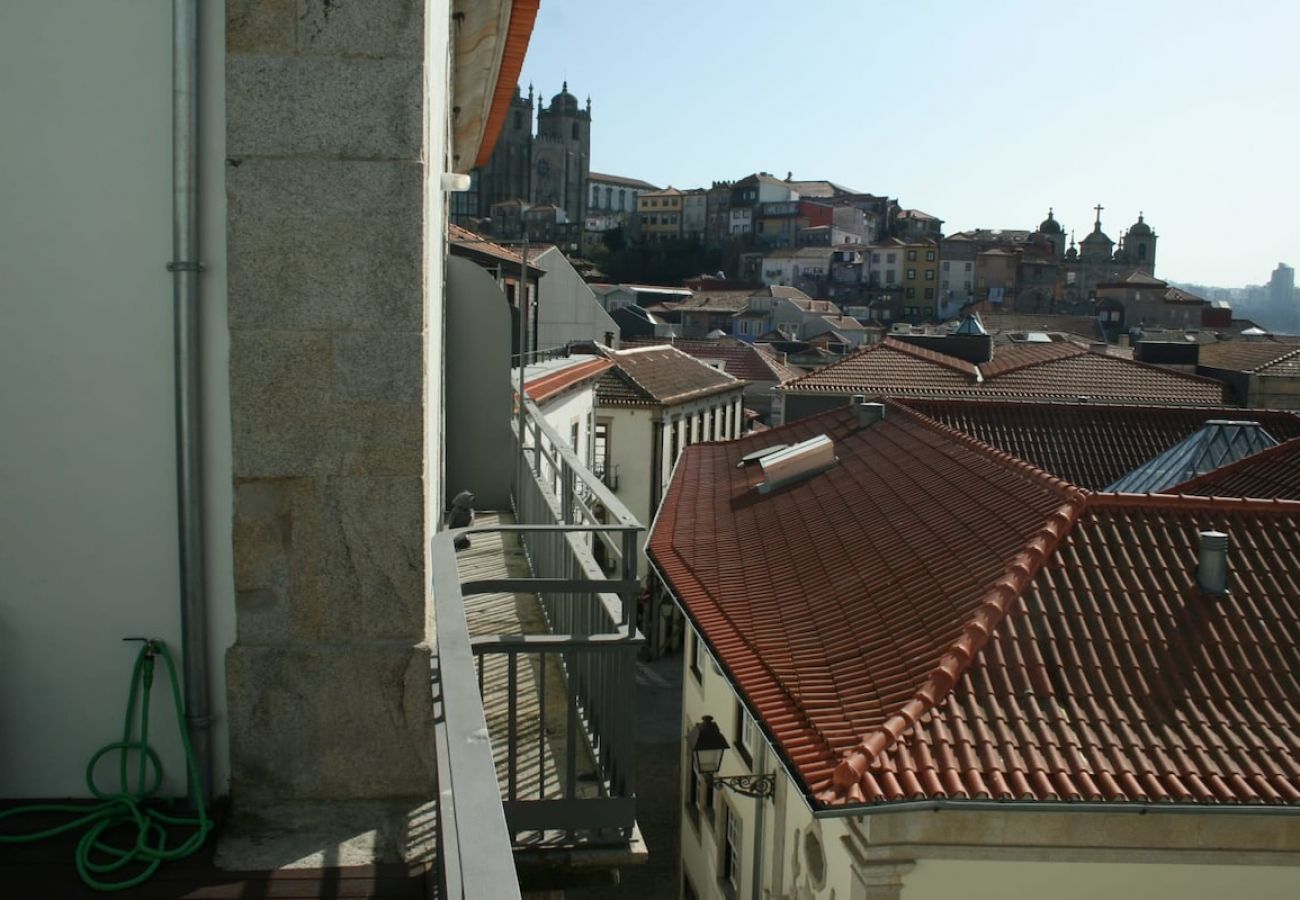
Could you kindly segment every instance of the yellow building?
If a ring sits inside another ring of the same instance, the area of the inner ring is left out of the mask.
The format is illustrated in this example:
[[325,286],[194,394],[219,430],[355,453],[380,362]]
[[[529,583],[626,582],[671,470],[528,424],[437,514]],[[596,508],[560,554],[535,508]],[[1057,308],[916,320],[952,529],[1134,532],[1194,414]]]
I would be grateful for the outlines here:
[[682,232],[683,192],[670,186],[663,190],[643,193],[637,197],[637,209],[642,237],[648,241],[675,239],[680,237]]
[[914,316],[933,317],[938,304],[939,290],[939,243],[931,239],[919,239],[900,243],[902,252],[901,282],[903,289],[903,305],[907,314]]

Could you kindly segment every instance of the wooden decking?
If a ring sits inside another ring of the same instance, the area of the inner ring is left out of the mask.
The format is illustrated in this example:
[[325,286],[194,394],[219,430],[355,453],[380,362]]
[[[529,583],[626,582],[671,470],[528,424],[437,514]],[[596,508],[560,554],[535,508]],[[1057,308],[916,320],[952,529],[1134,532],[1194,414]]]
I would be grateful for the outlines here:
[[[556,799],[565,796],[566,722],[569,701],[558,654],[530,655],[516,657],[513,721],[515,747],[514,800]],[[470,636],[547,634],[545,615],[537,596],[531,593],[468,595],[464,601]],[[485,712],[503,800],[510,799],[511,784],[509,758],[511,720],[510,655],[489,654],[481,658],[480,673]],[[458,570],[462,583],[474,580],[527,577],[531,575],[525,555],[516,534],[473,534],[471,547],[458,553]],[[578,797],[596,796],[598,789],[592,777],[595,767],[588,747],[582,741],[578,747],[574,794]],[[512,513],[477,512],[475,526],[515,523]],[[517,836],[520,843],[546,843],[560,836],[538,834]]]

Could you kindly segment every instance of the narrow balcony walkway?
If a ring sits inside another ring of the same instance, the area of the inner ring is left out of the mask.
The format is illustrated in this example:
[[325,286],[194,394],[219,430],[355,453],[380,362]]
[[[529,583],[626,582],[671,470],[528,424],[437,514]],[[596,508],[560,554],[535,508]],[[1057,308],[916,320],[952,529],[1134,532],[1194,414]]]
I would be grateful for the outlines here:
[[[580,732],[567,727],[571,702],[559,652],[526,655],[485,654],[476,656],[480,688],[503,801],[559,800],[567,796],[569,753],[573,753],[574,796],[584,799],[601,796],[594,757]],[[545,635],[550,633],[539,597],[533,593],[497,593],[466,596],[465,613],[471,639],[499,635]],[[462,582],[508,578],[527,578],[532,575],[518,533],[493,532],[473,534],[470,547],[457,553],[458,573]],[[516,846],[567,846],[573,837],[565,832],[532,832],[514,835]],[[478,512],[474,526],[514,525],[516,520],[511,512]]]

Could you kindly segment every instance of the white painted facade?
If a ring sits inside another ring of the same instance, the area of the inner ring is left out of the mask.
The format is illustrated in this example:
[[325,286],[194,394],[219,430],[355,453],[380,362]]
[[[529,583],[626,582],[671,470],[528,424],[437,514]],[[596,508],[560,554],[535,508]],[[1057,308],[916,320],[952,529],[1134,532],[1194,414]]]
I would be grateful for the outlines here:
[[[0,444],[0,763],[0,797],[85,797],[84,768],[93,752],[120,737],[136,645],[121,642],[126,635],[161,637],[181,663],[172,337],[172,278],[165,268],[171,249],[171,117],[172,21],[170,8],[143,2],[85,3],[20,0],[0,5],[0,56],[9,75],[0,94],[0,117],[10,124],[0,145],[0,270],[5,284],[0,309],[0,415],[6,433]],[[225,11],[220,3],[201,5],[201,296],[205,533],[215,790],[225,794],[229,780],[224,654],[235,637],[232,565],[232,478],[226,317],[224,55]],[[184,793],[184,774],[172,701],[161,672],[155,683],[151,738],[163,758],[169,792]]]
[[901,285],[903,280],[904,261],[905,253],[903,248],[886,245],[869,245],[866,250],[865,269],[867,282],[885,286]]
[[975,281],[974,262],[967,260],[949,260],[945,259],[940,262],[939,273],[939,305],[942,315],[955,315],[963,306],[971,301],[974,296]]
[[[688,623],[683,662],[682,734],[710,714],[733,747],[724,754],[720,777],[776,773],[775,799],[754,799],[708,782],[696,773],[683,740],[681,754],[681,851],[683,875],[698,898],[847,898],[851,900],[1005,900],[1010,897],[1050,897],[1054,900],[1143,900],[1160,897],[1218,900],[1225,897],[1291,899],[1300,883],[1300,816],[1181,815],[1062,812],[922,810],[819,819],[757,725],[744,723],[748,714],[723,670]],[[748,758],[736,748],[747,744]]]
[[605,212],[629,216],[637,210],[637,198],[644,192],[658,190],[641,182],[621,180],[617,178],[598,175],[589,175],[587,189],[588,210],[592,212]]
[[752,233],[753,228],[753,210],[749,207],[731,208],[729,215],[729,235],[740,235]]
[[[738,382],[734,388],[677,404],[661,406],[603,406],[597,403],[594,421],[608,425],[609,461],[618,473],[618,487],[615,493],[633,515],[649,529],[680,452],[688,445],[707,440],[726,440],[739,437],[743,429],[743,383]],[[646,536],[644,531],[638,541],[638,552],[643,554]]]

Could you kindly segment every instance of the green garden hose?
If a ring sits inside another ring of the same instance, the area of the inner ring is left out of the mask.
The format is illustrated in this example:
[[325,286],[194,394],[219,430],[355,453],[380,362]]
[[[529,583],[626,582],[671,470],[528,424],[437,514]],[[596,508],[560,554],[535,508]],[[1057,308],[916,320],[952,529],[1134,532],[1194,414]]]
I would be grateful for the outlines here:
[[[0,836],[0,844],[39,841],[88,825],[77,846],[74,863],[84,884],[99,891],[116,891],[135,887],[149,879],[163,862],[187,857],[202,846],[212,828],[204,803],[202,788],[185,724],[184,708],[175,664],[165,644],[158,640],[145,640],[134,665],[122,740],[103,747],[92,756],[86,768],[86,786],[99,803],[89,806],[82,804],[33,804],[0,813],[0,821],[27,814],[66,813],[78,816],[71,821],[36,833]],[[163,765],[156,751],[148,744],[150,698],[156,657],[161,655],[168,671],[187,768],[187,784],[198,808],[194,816],[172,816],[161,811],[156,804],[145,805],[163,783]],[[102,790],[95,784],[94,771],[100,760],[111,752],[118,752],[119,787],[115,793]],[[115,846],[102,839],[105,833],[120,826],[135,827],[134,844],[127,847]],[[169,827],[195,829],[189,838],[173,848],[167,847]],[[119,880],[103,879],[133,863],[145,868],[130,878]],[[134,751],[139,757],[134,791],[128,779],[128,755]],[[139,739],[134,739],[137,709],[139,713]]]

